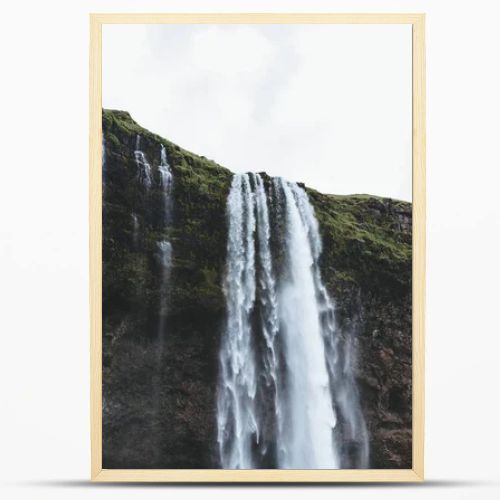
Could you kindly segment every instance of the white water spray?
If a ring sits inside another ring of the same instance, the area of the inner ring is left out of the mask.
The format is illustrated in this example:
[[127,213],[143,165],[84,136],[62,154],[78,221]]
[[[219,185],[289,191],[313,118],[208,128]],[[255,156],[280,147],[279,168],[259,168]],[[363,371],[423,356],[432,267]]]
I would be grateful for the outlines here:
[[[169,279],[172,262],[172,246],[170,242],[166,240],[162,240],[157,243],[159,262],[161,267],[160,290],[160,301],[161,301],[160,318],[164,318],[165,312],[164,310],[161,310],[165,307],[167,288],[167,286]],[[161,334],[163,329],[161,323],[159,329]],[[160,319],[160,323],[163,320]]]
[[173,184],[173,176],[167,157],[167,153],[165,147],[161,144],[160,160],[160,164],[158,168],[160,176],[160,184],[163,190],[164,196],[164,208],[165,222],[167,225],[170,223],[171,213],[171,195]]
[[284,194],[286,211],[286,232],[285,243],[287,263],[287,275],[280,288],[279,300],[287,369],[287,390],[284,433],[282,445],[283,451],[280,464],[283,468],[301,468],[334,469],[339,467],[339,459],[337,450],[333,440],[333,430],[336,423],[325,357],[325,351],[316,292],[314,269],[315,260],[314,233],[318,225],[304,220],[301,216],[300,204],[304,202],[304,191],[280,179],[281,188]]
[[274,407],[276,419],[276,432],[279,437],[282,431],[282,416],[280,412],[278,379],[279,373],[278,356],[276,342],[279,329],[278,304],[276,293],[276,281],[274,273],[270,243],[271,234],[266,192],[260,175],[254,174],[255,183],[258,245],[258,253],[260,266],[259,291],[261,310],[261,326],[265,344],[263,359],[263,373],[266,384],[266,390],[274,390]]
[[[352,373],[350,352],[348,348],[340,350],[335,323],[334,306],[322,281],[319,262],[322,249],[319,227],[307,195],[303,189],[282,179],[274,179],[274,222],[271,226],[266,191],[262,177],[257,174],[234,175],[227,206],[228,234],[226,279],[224,288],[227,304],[227,323],[221,342],[218,396],[218,439],[221,465],[225,468],[253,468],[262,466],[295,469],[334,469],[346,464],[355,467],[368,466],[368,438]],[[356,462],[344,456],[340,423],[350,439],[358,443],[360,459]],[[275,227],[276,249],[272,250],[271,227]],[[269,443],[270,428],[273,434],[271,447]],[[276,263],[272,253],[280,254]]]
[[151,174],[151,167],[145,156],[144,152],[140,148],[141,136],[138,134],[136,137],[136,142],[134,154],[137,167],[138,171],[138,178],[141,184],[143,184],[147,189],[151,188],[152,183]]
[[231,191],[228,198],[227,213],[229,223],[227,253],[227,271],[224,287],[227,300],[227,323],[220,354],[220,367],[221,371],[218,404],[218,442],[223,468],[252,468],[254,464],[252,457],[252,445],[259,440],[255,409],[255,402],[257,378],[250,317],[254,306],[256,287],[255,264],[255,200],[251,188],[248,175],[238,175],[233,178]]
[[[166,239],[161,241],[157,242],[161,266],[160,291],[160,312],[159,335],[162,336],[165,325],[165,320],[167,296],[167,287],[170,276],[170,272],[172,264],[172,244]],[[164,225],[167,230],[171,220],[171,213],[173,176],[168,162],[166,148],[161,144],[160,155],[160,164],[158,167],[160,178],[160,185],[163,191],[164,211]]]

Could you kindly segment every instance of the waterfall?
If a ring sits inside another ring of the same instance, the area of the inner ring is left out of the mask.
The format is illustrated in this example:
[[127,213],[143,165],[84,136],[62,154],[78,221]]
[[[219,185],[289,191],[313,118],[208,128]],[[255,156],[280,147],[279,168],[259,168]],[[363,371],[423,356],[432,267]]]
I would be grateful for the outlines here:
[[172,246],[170,242],[166,240],[157,242],[158,258],[161,269],[159,294],[160,300],[159,315],[158,334],[161,345],[162,344],[165,327],[166,311],[168,284],[172,263]]
[[160,310],[160,315],[163,316],[164,311],[161,310],[166,300],[167,285],[172,263],[172,246],[170,242],[166,240],[161,241],[157,242],[158,254],[158,258],[161,268],[160,291],[160,297],[161,301]]
[[140,226],[138,216],[135,212],[131,214],[132,222],[132,238],[133,246],[134,250],[137,250],[139,246],[139,234]]
[[218,400],[218,440],[221,459],[224,468],[254,468],[252,449],[259,439],[259,432],[255,410],[255,400],[257,380],[257,370],[252,335],[251,316],[254,306],[256,294],[255,251],[255,197],[252,191],[248,175],[236,175],[233,179],[227,203],[228,229],[227,258],[227,270],[224,289],[227,300],[227,322],[225,335],[222,342],[220,357],[220,367],[221,373]]
[[[282,415],[280,411],[279,386],[279,356],[277,342],[277,337],[279,330],[278,304],[276,292],[276,281],[272,257],[270,242],[271,233],[266,193],[261,175],[255,174],[256,205],[259,267],[258,293],[260,309],[260,330],[264,339],[262,371],[265,383],[263,388],[264,394],[261,395],[261,401],[265,399],[265,395],[271,392],[274,409],[274,427],[270,429],[269,435],[274,429],[275,437],[279,438],[282,433]],[[269,441],[273,441],[273,436],[265,436],[266,440],[263,444],[262,453],[266,452]]]
[[343,356],[343,361],[338,363],[338,367],[332,371],[334,386],[336,393],[336,401],[339,409],[339,413],[343,415],[344,421],[343,425],[344,429],[345,450],[344,451],[346,468],[369,468],[369,440],[368,431],[362,411],[357,387],[353,374],[354,347],[353,346],[353,331],[349,331],[344,347]]
[[[157,253],[156,255],[159,266],[159,297],[157,335],[158,343],[156,349],[157,363],[156,374],[153,380],[153,391],[154,409],[159,418],[161,418],[161,391],[164,366],[165,337],[168,331],[167,317],[169,297],[168,293],[173,260],[173,249],[171,243],[167,237],[156,242]],[[158,167],[159,179],[159,185],[163,194],[163,227],[164,233],[168,231],[171,223],[172,201],[172,192],[173,178],[167,158],[167,153],[165,147],[161,144],[160,153],[160,163]],[[159,457],[161,453],[162,443],[158,442],[157,452]]]
[[[163,193],[164,228],[168,229],[171,221],[172,201],[172,196],[173,176],[167,158],[167,153],[165,147],[161,144],[160,155],[160,164],[158,168],[160,179],[160,183]],[[162,303],[161,305],[164,306],[166,301],[166,289],[172,263],[172,244],[166,239],[157,243],[162,271],[160,289],[160,296]],[[163,310],[159,313],[163,317]]]
[[[166,239],[157,242],[157,247],[159,251],[159,261],[161,266],[160,287],[160,307],[159,336],[161,340],[165,327],[165,322],[167,295],[167,286],[170,276],[170,272],[172,264],[172,246],[170,240]],[[164,229],[168,230],[171,221],[172,201],[171,193],[172,195],[173,176],[168,162],[166,148],[161,144],[160,153],[160,163],[158,167],[159,177],[159,184],[163,192],[163,211]]]
[[138,133],[136,139],[136,143],[134,152],[135,160],[137,166],[138,174],[138,178],[141,184],[143,184],[147,189],[151,188],[152,183],[151,174],[151,167],[146,158],[144,152],[140,149],[141,137]]
[[333,442],[333,432],[336,422],[330,388],[316,292],[314,271],[316,248],[315,234],[316,226],[304,217],[302,190],[280,179],[280,186],[284,195],[286,211],[286,229],[285,244],[287,263],[287,275],[280,287],[279,300],[287,369],[287,392],[283,443],[282,468],[318,468],[333,469],[339,467],[337,448]]
[[164,209],[165,225],[168,225],[170,222],[172,207],[171,206],[171,194],[173,183],[173,175],[171,171],[170,166],[167,159],[167,155],[165,147],[161,144],[160,159],[160,164],[158,168],[160,176],[160,185],[162,188],[164,196]]
[[[368,436],[353,375],[351,343],[340,339],[336,325],[334,304],[323,283],[319,264],[322,248],[318,222],[305,191],[296,184],[277,177],[267,191],[261,174],[234,175],[227,203],[228,235],[224,289],[227,308],[226,326],[221,339],[217,410],[218,440],[221,465],[225,469],[271,467],[290,469],[330,469],[368,466]],[[272,217],[268,207],[273,206]]]

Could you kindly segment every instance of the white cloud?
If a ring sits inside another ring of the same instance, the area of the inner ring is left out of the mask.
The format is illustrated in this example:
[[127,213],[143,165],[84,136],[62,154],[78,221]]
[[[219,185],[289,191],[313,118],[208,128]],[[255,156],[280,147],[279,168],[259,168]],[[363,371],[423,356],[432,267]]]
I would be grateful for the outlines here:
[[273,46],[267,38],[257,31],[247,26],[226,26],[211,26],[202,31],[196,31],[193,36],[193,54],[192,62],[197,71],[211,72],[232,79],[238,79],[243,76],[252,80],[258,78],[268,63],[273,54]]
[[395,25],[296,25],[292,26],[226,25],[171,26],[167,25],[108,25],[103,29],[103,107],[126,109],[142,125],[197,153],[211,158],[235,171],[263,171],[305,183],[324,192],[348,194],[362,192],[411,200],[411,26]]

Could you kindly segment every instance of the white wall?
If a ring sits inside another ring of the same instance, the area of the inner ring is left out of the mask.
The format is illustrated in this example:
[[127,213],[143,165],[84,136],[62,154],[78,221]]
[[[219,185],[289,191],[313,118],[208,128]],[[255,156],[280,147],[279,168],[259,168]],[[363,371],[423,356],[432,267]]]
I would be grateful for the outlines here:
[[[2,6],[1,44],[2,48],[1,104],[2,148],[0,195],[0,329],[3,341],[0,353],[1,409],[0,467],[6,498],[129,498],[139,495],[146,498],[172,495],[211,498],[251,498],[268,490],[222,488],[198,489],[131,488],[85,485],[89,472],[88,265],[87,211],[88,59],[88,11],[281,11],[286,4],[277,0],[229,1],[64,1],[24,2],[20,0]],[[498,1],[302,1],[286,0],[287,11],[427,11],[428,97],[428,259],[426,474],[431,483],[423,487],[321,487],[311,491],[280,487],[271,489],[276,497],[289,499],[312,493],[320,498],[401,498],[439,497],[444,498],[498,498],[499,487],[486,482],[498,476],[499,420],[498,373],[500,334],[498,315],[500,204],[498,200],[499,162],[500,73],[497,55],[500,41]]]

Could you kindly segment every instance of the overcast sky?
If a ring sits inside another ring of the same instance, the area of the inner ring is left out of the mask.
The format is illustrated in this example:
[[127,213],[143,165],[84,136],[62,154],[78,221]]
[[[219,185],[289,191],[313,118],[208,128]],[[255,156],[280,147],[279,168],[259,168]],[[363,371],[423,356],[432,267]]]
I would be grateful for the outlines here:
[[325,193],[346,194],[367,193],[411,201],[411,25],[104,25],[103,30],[103,108],[127,110],[140,125],[197,154],[206,156],[236,172],[261,171],[303,182]]

